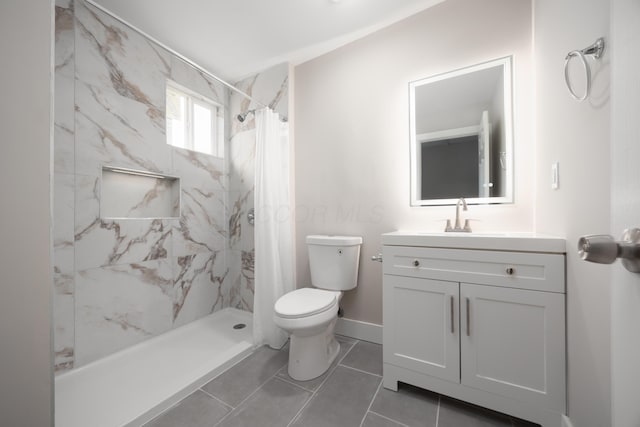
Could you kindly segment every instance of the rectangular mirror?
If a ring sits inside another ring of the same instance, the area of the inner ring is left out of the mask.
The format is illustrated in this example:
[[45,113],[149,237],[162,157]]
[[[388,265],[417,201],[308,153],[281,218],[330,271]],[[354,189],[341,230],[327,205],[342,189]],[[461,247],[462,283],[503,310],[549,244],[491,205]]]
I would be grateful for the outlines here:
[[454,204],[461,196],[471,204],[513,203],[513,154],[511,57],[506,57],[419,80],[410,83],[411,206],[445,205]]

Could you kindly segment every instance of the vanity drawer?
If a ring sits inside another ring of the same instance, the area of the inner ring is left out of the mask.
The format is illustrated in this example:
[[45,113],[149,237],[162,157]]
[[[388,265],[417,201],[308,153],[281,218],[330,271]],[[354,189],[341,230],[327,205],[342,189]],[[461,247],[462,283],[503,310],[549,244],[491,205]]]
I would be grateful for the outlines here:
[[552,292],[565,293],[564,281],[565,257],[560,254],[453,249],[395,246],[383,246],[383,274],[462,282]]

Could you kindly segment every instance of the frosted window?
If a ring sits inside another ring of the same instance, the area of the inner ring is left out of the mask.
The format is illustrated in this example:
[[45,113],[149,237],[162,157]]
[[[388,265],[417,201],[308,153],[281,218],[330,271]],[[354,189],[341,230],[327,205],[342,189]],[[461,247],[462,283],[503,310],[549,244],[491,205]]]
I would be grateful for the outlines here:
[[224,150],[223,113],[224,109],[214,102],[171,81],[167,81],[166,96],[166,125],[167,143],[176,147],[201,152],[223,158]]

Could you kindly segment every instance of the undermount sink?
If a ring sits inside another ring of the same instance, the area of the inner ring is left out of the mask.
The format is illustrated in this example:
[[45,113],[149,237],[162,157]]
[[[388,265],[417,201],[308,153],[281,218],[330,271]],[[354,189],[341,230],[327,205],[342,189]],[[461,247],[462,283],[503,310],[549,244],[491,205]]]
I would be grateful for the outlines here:
[[566,253],[566,241],[561,238],[527,232],[478,232],[474,233],[456,232],[398,231],[382,235],[382,245],[417,246],[465,249],[477,249],[530,252]]

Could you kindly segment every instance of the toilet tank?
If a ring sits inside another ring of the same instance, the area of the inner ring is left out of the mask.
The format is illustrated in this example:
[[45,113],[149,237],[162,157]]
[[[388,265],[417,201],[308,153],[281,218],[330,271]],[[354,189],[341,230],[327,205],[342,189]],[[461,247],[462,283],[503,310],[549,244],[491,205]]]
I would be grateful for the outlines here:
[[343,236],[311,235],[306,238],[308,249],[312,285],[317,288],[331,290],[344,291],[357,287],[357,282],[360,248],[362,241],[362,237],[356,236]]

